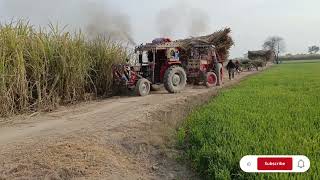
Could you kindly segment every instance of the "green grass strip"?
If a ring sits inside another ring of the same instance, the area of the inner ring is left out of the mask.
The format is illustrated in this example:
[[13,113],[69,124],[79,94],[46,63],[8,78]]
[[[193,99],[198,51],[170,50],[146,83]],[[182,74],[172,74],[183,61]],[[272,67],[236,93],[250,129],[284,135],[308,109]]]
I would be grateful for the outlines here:
[[[186,154],[192,165],[203,178],[208,179],[320,179],[320,62],[316,61],[313,63],[294,63],[278,65],[260,74],[243,81],[239,86],[222,92],[208,104],[196,110],[190,115],[185,123],[178,133],[178,139],[179,143],[185,150]],[[249,174],[242,172],[239,166],[240,159],[246,155],[305,155],[309,157],[311,161],[311,168],[307,173],[301,174]]]

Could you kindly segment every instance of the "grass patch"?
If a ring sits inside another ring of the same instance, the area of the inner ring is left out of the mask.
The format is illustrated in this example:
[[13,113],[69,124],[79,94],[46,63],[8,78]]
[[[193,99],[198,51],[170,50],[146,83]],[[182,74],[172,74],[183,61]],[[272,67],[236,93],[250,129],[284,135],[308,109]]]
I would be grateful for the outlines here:
[[[186,155],[191,161],[194,168],[206,179],[319,179],[320,175],[320,108],[320,61],[319,63],[291,64],[282,64],[274,67],[262,73],[244,81],[235,88],[229,89],[222,92],[208,104],[194,111],[188,118],[186,122],[179,131],[179,136],[178,140],[181,148],[182,141]],[[239,164],[240,159],[246,155],[305,155],[309,157],[311,161],[311,168],[306,174],[247,174],[241,171]]]

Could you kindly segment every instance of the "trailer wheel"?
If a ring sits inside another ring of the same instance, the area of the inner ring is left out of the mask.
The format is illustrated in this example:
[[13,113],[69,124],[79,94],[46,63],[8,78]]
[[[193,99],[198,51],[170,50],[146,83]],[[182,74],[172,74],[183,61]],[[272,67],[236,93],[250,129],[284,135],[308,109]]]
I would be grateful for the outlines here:
[[186,72],[185,71],[182,67],[178,66],[171,66],[166,72],[164,76],[164,85],[166,90],[171,93],[178,93],[185,88],[187,80]]
[[210,72],[206,73],[205,83],[208,88],[209,88],[213,87],[217,85],[218,79],[215,73],[213,72]]
[[150,92],[150,83],[147,79],[141,78],[143,79],[139,79],[136,85],[135,89],[135,93],[140,96],[145,96],[149,94]]

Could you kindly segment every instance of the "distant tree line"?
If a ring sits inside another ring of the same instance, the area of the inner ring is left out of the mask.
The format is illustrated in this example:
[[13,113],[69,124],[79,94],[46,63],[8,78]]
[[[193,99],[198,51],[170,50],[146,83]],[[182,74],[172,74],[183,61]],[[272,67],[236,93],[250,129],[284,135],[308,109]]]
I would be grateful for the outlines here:
[[314,45],[309,47],[308,46],[308,50],[309,54],[314,54],[318,53],[320,49],[319,46]]
[[278,57],[281,58],[279,59],[284,61],[295,60],[315,60],[320,59],[320,54],[293,54],[295,55],[291,54],[287,54],[283,56]]
[[320,51],[320,47],[316,45],[314,45],[309,47],[308,48],[308,53],[304,54],[287,54],[283,56],[280,57],[281,60],[313,60],[320,59],[320,54],[317,53]]

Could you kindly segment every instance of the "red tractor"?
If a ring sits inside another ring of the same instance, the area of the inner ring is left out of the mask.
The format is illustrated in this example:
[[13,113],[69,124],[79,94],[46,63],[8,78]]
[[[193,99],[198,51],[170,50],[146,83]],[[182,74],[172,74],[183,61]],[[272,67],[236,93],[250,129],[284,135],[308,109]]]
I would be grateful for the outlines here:
[[205,84],[208,87],[213,87],[217,85],[219,86],[222,84],[223,76],[223,60],[219,56],[214,46],[210,45],[195,45],[191,47],[190,51],[190,55],[187,62],[188,62],[187,67],[188,81],[197,85],[201,83]]
[[161,40],[157,39],[150,43],[136,47],[136,52],[140,58],[137,66],[125,66],[121,65],[115,66],[114,70],[115,84],[125,85],[129,89],[134,90],[138,95],[143,96],[148,95],[151,90],[156,90],[162,84],[169,93],[177,93],[183,90],[188,82],[197,84],[204,83],[207,87],[212,87],[216,85],[220,85],[222,81],[222,65],[214,46],[210,45],[194,45],[190,48],[185,49],[178,41],[172,42],[166,38]]

